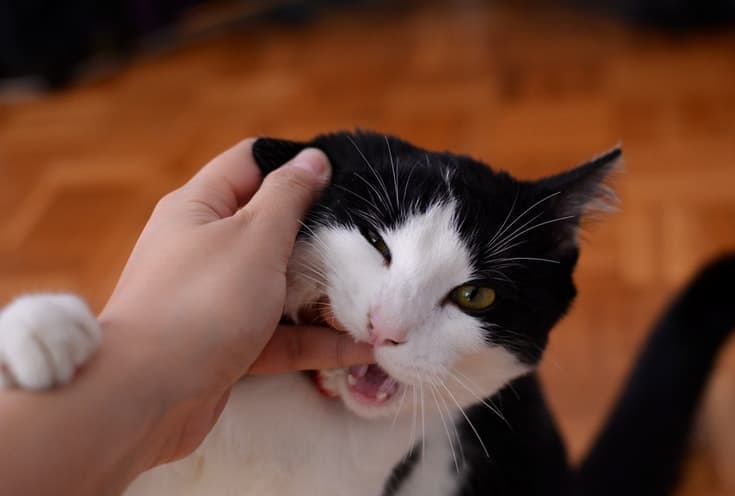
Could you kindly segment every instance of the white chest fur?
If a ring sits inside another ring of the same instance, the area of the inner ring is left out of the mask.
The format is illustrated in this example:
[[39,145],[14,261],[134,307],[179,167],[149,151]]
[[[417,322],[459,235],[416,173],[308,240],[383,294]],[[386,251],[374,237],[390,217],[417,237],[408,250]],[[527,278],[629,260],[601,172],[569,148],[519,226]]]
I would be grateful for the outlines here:
[[[205,496],[317,496],[380,496],[386,481],[395,466],[407,452],[411,442],[412,428],[419,430],[421,425],[414,426],[412,418],[373,420],[364,420],[346,411],[340,401],[326,399],[318,394],[308,378],[301,374],[288,374],[274,377],[247,379],[236,386],[220,420],[205,442],[194,454],[183,460],[157,468],[145,474],[132,485],[126,494],[130,496]],[[426,443],[427,451],[436,449],[436,455],[427,452],[422,461],[438,463],[436,470],[415,470],[425,478],[429,473],[438,480],[433,484],[407,484],[401,494],[415,494],[413,488],[442,487],[441,495],[447,495],[446,486],[451,483],[450,469],[451,456],[439,438]],[[435,428],[433,419],[427,419],[425,428],[430,437]]]

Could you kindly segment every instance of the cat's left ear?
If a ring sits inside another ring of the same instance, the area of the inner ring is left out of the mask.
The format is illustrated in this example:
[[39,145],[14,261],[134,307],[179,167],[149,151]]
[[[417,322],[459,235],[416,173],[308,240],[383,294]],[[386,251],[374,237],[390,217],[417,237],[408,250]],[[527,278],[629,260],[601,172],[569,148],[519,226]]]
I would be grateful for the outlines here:
[[540,180],[536,184],[544,196],[553,195],[549,202],[553,205],[554,214],[565,228],[561,230],[564,239],[560,240],[561,244],[576,246],[577,242],[577,233],[580,222],[584,217],[613,210],[617,201],[615,193],[608,183],[612,174],[621,167],[622,149],[618,146],[605,153],[568,171]]
[[290,160],[306,147],[310,146],[310,143],[270,138],[266,137],[261,137],[254,142],[252,148],[253,157],[264,176],[276,169]]

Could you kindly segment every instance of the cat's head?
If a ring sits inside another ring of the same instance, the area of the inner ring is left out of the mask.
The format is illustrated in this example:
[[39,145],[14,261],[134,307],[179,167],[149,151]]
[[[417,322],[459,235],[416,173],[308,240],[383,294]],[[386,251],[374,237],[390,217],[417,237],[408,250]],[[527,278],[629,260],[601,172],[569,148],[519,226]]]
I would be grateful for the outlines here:
[[424,150],[394,137],[365,132],[324,134],[307,143],[261,138],[253,146],[254,157],[265,174],[280,166],[308,146],[319,148],[329,157],[333,168],[332,181],[306,219],[289,265],[286,315],[295,321],[324,321],[375,347],[376,365],[315,372],[320,386],[327,394],[340,398],[349,409],[362,417],[373,418],[415,411],[417,402],[448,410],[480,401],[537,365],[546,346],[549,332],[569,307],[575,295],[572,273],[578,257],[578,227],[583,214],[606,207],[614,195],[604,183],[622,154],[618,148],[561,174],[536,181],[521,181],[465,156]]

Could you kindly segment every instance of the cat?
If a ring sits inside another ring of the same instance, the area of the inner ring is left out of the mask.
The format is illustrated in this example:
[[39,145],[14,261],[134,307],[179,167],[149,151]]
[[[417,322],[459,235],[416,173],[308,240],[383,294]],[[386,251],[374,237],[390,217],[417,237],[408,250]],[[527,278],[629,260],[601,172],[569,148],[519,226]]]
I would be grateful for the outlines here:
[[[330,324],[375,347],[375,365],[245,378],[235,386],[219,421],[202,445],[188,458],[147,471],[128,488],[129,496],[166,495],[464,496],[666,494],[675,482],[693,412],[716,351],[734,321],[722,294],[735,272],[735,256],[721,260],[701,274],[658,324],[614,414],[579,469],[572,467],[534,371],[542,357],[550,331],[569,308],[577,292],[572,277],[579,253],[578,230],[583,216],[608,210],[615,197],[607,181],[618,166],[622,151],[618,147],[568,171],[535,181],[521,181],[466,156],[424,150],[395,137],[368,132],[339,132],[300,142],[261,138],[253,144],[253,156],[265,175],[310,145],[324,151],[333,165],[332,181],[305,220],[287,270],[288,288],[283,318],[293,322]],[[30,295],[14,301],[0,315],[0,356],[5,386],[38,389],[68,383],[75,367],[88,359],[100,337],[99,327],[82,302],[70,295]],[[700,327],[693,326],[701,311],[713,316]],[[60,367],[48,363],[49,357],[66,362]],[[703,337],[696,350],[687,349],[697,338]]]

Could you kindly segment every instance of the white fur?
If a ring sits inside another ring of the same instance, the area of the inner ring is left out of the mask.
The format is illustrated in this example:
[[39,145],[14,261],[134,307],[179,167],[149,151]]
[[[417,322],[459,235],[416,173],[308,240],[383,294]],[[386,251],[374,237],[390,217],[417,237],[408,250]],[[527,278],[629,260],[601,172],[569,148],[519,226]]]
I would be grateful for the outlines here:
[[212,433],[194,455],[174,464],[156,469],[146,474],[130,488],[129,494],[137,496],[168,495],[218,495],[261,496],[265,495],[378,496],[390,472],[408,449],[410,438],[410,421],[400,420],[392,427],[391,419],[369,420],[348,413],[339,401],[326,399],[317,392],[310,380],[302,374],[287,374],[268,378],[246,379],[237,385],[223,414]]
[[0,389],[15,386],[25,389],[37,390],[68,383],[72,378],[76,367],[86,362],[98,347],[100,336],[99,324],[84,302],[76,296],[67,294],[38,294],[20,297],[7,306],[0,314]]
[[219,423],[197,452],[185,460],[153,470],[139,479],[129,491],[134,496],[170,494],[182,495],[379,496],[394,467],[414,444],[426,449],[401,489],[400,496],[444,496],[455,491],[463,478],[451,469],[455,457],[461,462],[459,446],[450,446],[449,436],[456,436],[454,421],[465,421],[457,407],[476,403],[528,369],[503,348],[487,346],[477,320],[444,301],[450,290],[473,277],[468,253],[456,231],[453,204],[440,204],[390,231],[380,233],[392,252],[391,265],[385,265],[383,258],[355,228],[327,227],[316,229],[311,240],[298,242],[289,269],[287,314],[297,321],[299,308],[327,295],[336,318],[358,340],[367,340],[368,312],[377,307],[395,325],[410,329],[406,343],[376,349],[378,365],[404,384],[396,397],[380,407],[369,407],[351,398],[343,370],[324,371],[329,387],[341,397],[332,400],[321,396],[308,378],[300,373],[264,378],[248,378],[237,385]]
[[[442,423],[434,421],[430,425],[422,442],[422,453],[420,461],[416,466],[410,476],[401,487],[401,496],[444,496],[456,494],[457,489],[463,478],[462,459],[458,448],[453,448],[448,441],[447,434]],[[457,420],[453,418],[446,421],[449,422]],[[454,465],[455,456],[458,464]],[[450,435],[454,435],[454,431],[450,431]]]
[[[324,371],[330,387],[339,397],[335,399],[324,398],[303,373],[244,379],[234,389],[220,420],[200,448],[184,460],[154,469],[142,476],[129,488],[128,495],[339,496],[379,496],[394,467],[416,444],[425,448],[418,464],[400,490],[400,496],[436,496],[452,494],[463,476],[450,470],[454,458],[462,455],[448,440],[456,434],[455,421],[465,421],[458,408],[477,402],[528,370],[506,349],[486,345],[479,322],[445,301],[449,292],[474,276],[469,254],[458,234],[453,204],[441,203],[387,232],[380,232],[392,253],[390,265],[356,230],[325,226],[315,230],[313,239],[297,243],[289,268],[286,313],[298,321],[299,309],[327,295],[336,318],[356,340],[367,340],[369,312],[379,311],[383,319],[408,331],[404,344],[376,347],[377,364],[403,384],[397,394],[383,405],[368,406],[355,400],[347,388],[345,370]],[[56,309],[56,321],[33,326],[33,335],[70,333],[80,318],[48,300],[43,304]],[[25,353],[14,358],[14,369],[21,370],[44,357]],[[66,376],[40,381],[43,386],[62,381]],[[60,345],[64,341],[47,339],[46,346]],[[51,315],[37,309],[25,314]],[[0,347],[6,357],[10,348]]]

